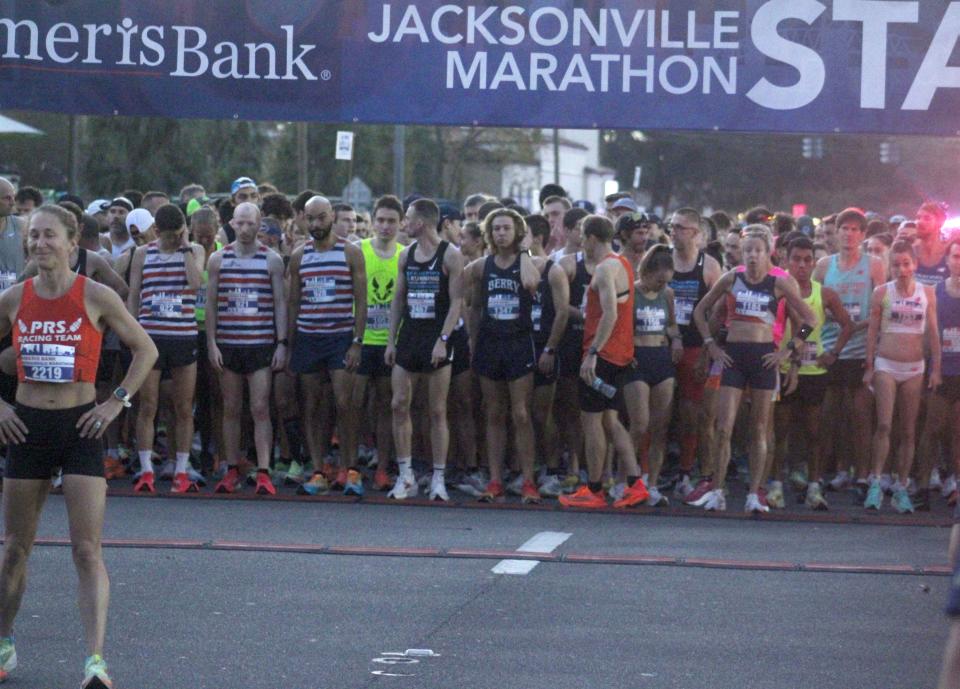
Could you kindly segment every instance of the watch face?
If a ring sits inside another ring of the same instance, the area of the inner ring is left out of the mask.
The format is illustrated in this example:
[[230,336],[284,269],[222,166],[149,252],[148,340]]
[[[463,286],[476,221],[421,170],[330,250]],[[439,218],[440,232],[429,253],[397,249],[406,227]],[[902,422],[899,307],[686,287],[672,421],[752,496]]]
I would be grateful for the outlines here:
[[114,394],[117,398],[122,399],[126,399],[129,395],[125,388],[120,387],[115,390]]

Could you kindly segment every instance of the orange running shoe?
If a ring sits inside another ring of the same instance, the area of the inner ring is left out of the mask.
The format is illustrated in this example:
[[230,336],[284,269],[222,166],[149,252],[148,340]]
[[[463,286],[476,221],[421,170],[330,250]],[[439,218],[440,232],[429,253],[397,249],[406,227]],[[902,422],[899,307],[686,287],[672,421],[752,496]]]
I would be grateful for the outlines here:
[[349,479],[348,476],[348,470],[345,468],[339,468],[333,481],[331,487],[335,489],[339,489],[344,488],[347,484]]
[[378,469],[374,475],[373,484],[374,491],[387,491],[392,487],[393,482],[387,472],[382,469]]
[[199,492],[199,488],[196,482],[191,481],[186,473],[176,473],[172,482],[171,493],[180,494],[195,492]]
[[276,489],[272,482],[269,474],[258,471],[256,479],[256,486],[254,492],[258,495],[267,495],[271,496],[276,495]]
[[523,483],[521,491],[521,500],[523,504],[540,504],[542,501],[541,497],[537,488],[533,483],[526,479]]
[[153,472],[144,472],[136,482],[134,486],[134,492],[156,493],[154,482],[156,476]]
[[490,503],[503,501],[505,496],[504,487],[501,481],[495,481],[491,480],[487,485],[486,488],[479,498],[479,502],[485,502]]
[[634,506],[643,503],[649,498],[649,492],[642,480],[643,479],[637,478],[633,486],[628,486],[624,491],[623,497],[612,504],[616,508],[624,508]]
[[119,459],[107,456],[104,460],[104,475],[107,480],[110,480],[122,478],[126,476],[126,469]]
[[221,481],[216,484],[214,491],[216,493],[230,494],[241,491],[241,474],[236,467],[231,467]]
[[572,507],[588,509],[595,509],[608,507],[602,492],[594,493],[587,484],[582,484],[573,495],[563,495],[559,496],[558,500],[561,505],[565,507]]

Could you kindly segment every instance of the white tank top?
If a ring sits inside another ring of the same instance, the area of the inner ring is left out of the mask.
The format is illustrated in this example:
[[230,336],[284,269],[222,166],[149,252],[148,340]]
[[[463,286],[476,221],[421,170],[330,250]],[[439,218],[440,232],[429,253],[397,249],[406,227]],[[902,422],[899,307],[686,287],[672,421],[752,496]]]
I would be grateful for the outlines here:
[[923,284],[916,280],[914,293],[909,296],[903,296],[898,293],[895,282],[886,283],[886,292],[883,300],[882,333],[923,335],[925,329],[928,298]]

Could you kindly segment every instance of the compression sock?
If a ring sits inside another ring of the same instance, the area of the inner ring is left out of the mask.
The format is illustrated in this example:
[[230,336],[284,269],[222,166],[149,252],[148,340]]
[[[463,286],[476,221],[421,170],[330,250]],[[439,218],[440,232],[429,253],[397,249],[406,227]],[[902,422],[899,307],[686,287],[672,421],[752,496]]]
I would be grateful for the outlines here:
[[140,450],[138,452],[141,470],[144,473],[154,473],[154,469],[151,457],[153,453],[149,450]]

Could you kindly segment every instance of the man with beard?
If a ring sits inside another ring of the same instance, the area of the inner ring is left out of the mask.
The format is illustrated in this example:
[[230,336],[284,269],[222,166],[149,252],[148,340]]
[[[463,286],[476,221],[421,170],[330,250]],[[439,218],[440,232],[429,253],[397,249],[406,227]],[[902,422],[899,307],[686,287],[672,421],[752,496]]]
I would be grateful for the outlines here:
[[126,223],[127,215],[134,210],[133,204],[124,197],[117,197],[110,202],[106,210],[107,214],[107,223],[109,234],[110,249],[114,260],[118,259],[124,252],[136,245],[128,230]]
[[289,360],[289,369],[299,376],[304,396],[303,420],[315,473],[302,487],[307,494],[314,495],[328,491],[329,485],[321,470],[322,462],[319,414],[324,376],[332,380],[337,412],[338,435],[340,439],[341,464],[336,483],[360,482],[356,468],[358,431],[357,418],[350,414],[350,379],[347,373],[354,371],[360,363],[364,330],[367,319],[367,288],[363,255],[359,247],[344,241],[332,232],[335,214],[328,199],[316,195],[305,204],[304,215],[312,240],[296,250],[290,259],[289,338],[292,348]]

